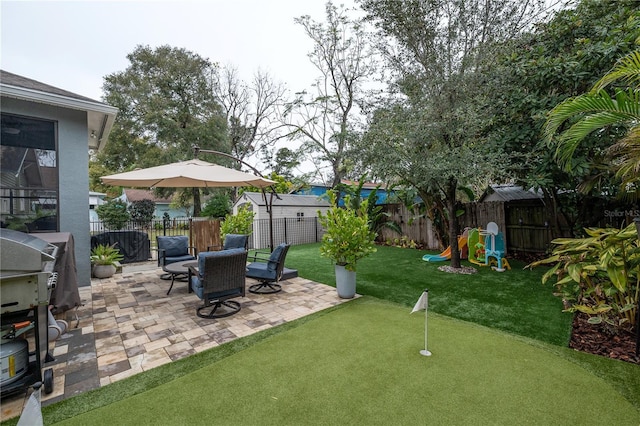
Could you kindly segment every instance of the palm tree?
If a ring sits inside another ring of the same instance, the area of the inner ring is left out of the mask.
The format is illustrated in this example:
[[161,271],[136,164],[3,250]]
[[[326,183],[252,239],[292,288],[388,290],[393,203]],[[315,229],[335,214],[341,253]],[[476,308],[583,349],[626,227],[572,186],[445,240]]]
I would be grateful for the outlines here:
[[[580,142],[591,133],[601,131],[610,126],[623,126],[626,130],[625,135],[608,149],[608,154],[613,161],[613,167],[622,182],[623,193],[629,198],[638,199],[640,195],[640,50],[636,50],[618,61],[611,71],[595,84],[590,92],[564,101],[549,112],[544,129],[544,136],[548,144],[557,143],[555,157],[563,169],[570,170],[572,157]],[[620,82],[613,97],[604,89],[613,82]],[[567,130],[562,131],[555,142],[554,137],[559,128],[570,119],[572,123]]]

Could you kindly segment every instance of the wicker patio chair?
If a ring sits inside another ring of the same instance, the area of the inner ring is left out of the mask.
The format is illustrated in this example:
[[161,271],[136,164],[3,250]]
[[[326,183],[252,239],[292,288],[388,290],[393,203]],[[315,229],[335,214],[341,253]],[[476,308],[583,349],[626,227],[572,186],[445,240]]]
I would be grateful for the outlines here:
[[[190,283],[191,287],[198,297],[203,300],[204,305],[197,309],[197,315],[202,318],[218,318],[232,315],[240,311],[240,303],[230,299],[245,296],[245,276],[247,256],[247,251],[242,248],[217,251],[200,252],[198,256],[198,267],[189,267]],[[211,309],[207,314],[204,309]]]

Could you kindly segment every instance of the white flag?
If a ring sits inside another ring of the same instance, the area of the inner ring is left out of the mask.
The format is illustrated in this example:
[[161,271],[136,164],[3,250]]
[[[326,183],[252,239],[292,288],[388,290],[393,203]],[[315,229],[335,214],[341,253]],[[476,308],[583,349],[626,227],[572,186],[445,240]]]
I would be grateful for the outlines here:
[[427,309],[428,297],[428,292],[425,290],[422,294],[410,313],[412,313],[425,309]]

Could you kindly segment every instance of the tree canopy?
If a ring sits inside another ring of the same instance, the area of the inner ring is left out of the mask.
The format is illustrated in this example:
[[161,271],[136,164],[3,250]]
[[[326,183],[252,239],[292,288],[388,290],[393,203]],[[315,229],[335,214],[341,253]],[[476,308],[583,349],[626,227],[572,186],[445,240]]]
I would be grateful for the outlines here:
[[[215,99],[212,83],[217,68],[207,60],[188,50],[164,45],[154,49],[147,46],[139,46],[127,57],[130,63],[126,70],[106,76],[103,87],[105,101],[119,109],[110,143],[102,157],[110,158],[106,162],[115,172],[141,167],[146,167],[193,158],[193,146],[197,145],[204,149],[229,150],[226,132],[226,120],[221,108]],[[200,190],[191,187],[190,192],[194,201],[194,216],[200,213]]]
[[513,37],[529,25],[528,16],[535,14],[538,2],[522,2],[515,0],[487,1],[426,1],[360,0],[360,4],[379,33],[378,46],[394,76],[391,94],[373,115],[362,147],[369,161],[374,162],[378,171],[383,170],[386,178],[395,178],[415,186],[426,203],[430,204],[430,217],[435,223],[440,222],[447,231],[452,250],[451,266],[460,267],[457,240],[457,190],[460,185],[487,183],[500,175],[504,154],[499,149],[487,149],[484,108],[488,94],[484,83],[483,63],[492,51],[493,44]]

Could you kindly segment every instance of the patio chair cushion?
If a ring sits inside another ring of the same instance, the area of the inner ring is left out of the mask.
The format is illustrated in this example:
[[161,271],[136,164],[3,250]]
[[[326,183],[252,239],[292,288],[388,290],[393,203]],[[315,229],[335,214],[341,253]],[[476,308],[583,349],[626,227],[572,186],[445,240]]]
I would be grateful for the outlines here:
[[236,253],[240,253],[246,251],[242,248],[234,248],[236,249],[231,249],[223,251],[211,251],[203,252],[199,253],[198,258],[198,263],[199,277],[202,277],[202,271],[204,271],[206,260],[207,257],[214,256],[223,256],[232,254]]
[[238,248],[242,248],[246,249],[247,246],[248,236],[243,234],[226,234],[223,246],[224,250],[234,249]]
[[273,272],[267,271],[268,263],[261,263],[255,262],[250,264],[247,268],[247,274],[251,277],[257,279],[270,279],[274,276]]
[[276,280],[276,275],[279,262],[285,259],[281,259],[282,252],[287,245],[285,244],[279,244],[271,254],[267,262],[253,262],[248,265],[247,270],[247,276],[258,279],[271,279]]
[[159,249],[164,249],[164,254],[167,259],[187,255],[189,255],[188,237],[184,236],[172,236],[170,237],[158,236]]
[[187,261],[191,260],[195,260],[195,257],[187,254],[188,255],[176,256],[165,256],[165,264],[169,264],[179,262]]

